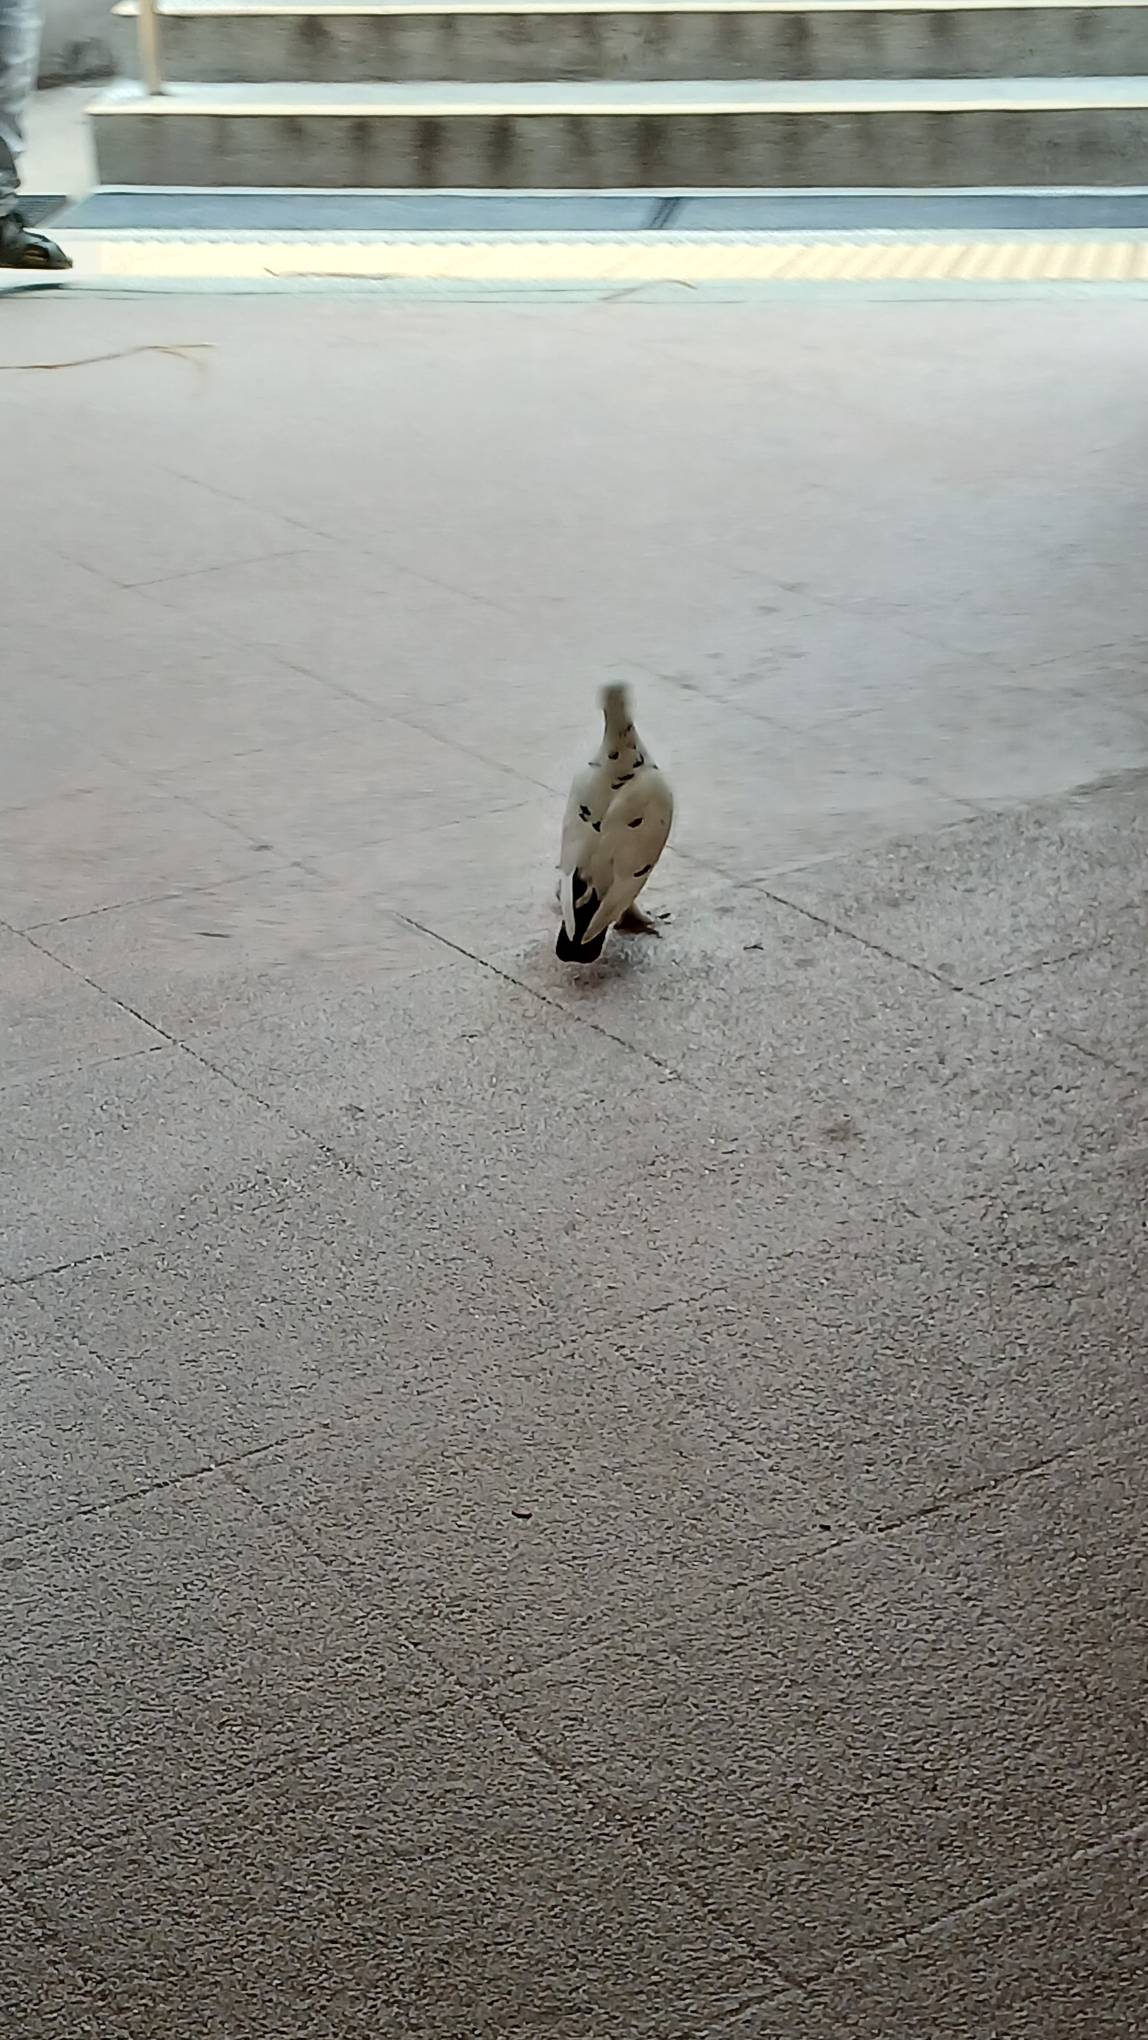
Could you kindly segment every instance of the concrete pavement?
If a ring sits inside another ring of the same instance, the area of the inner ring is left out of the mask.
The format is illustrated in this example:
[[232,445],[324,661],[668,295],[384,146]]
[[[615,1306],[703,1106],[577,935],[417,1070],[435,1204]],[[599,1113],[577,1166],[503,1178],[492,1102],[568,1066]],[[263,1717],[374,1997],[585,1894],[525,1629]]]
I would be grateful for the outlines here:
[[[0,813],[0,1309],[4,1476],[0,1499],[0,2032],[14,2040],[987,2040],[1129,2040],[1148,2026],[1148,1801],[1144,1344],[1148,615],[1143,568],[1143,315],[1134,300],[587,302],[101,296],[82,291],[6,302],[0,392],[7,504]],[[616,944],[597,972],[568,977],[553,959],[552,859],[566,781],[595,735],[594,692],[606,674],[631,678],[643,733],[675,778],[681,820],[650,901],[670,914],[661,943]]]

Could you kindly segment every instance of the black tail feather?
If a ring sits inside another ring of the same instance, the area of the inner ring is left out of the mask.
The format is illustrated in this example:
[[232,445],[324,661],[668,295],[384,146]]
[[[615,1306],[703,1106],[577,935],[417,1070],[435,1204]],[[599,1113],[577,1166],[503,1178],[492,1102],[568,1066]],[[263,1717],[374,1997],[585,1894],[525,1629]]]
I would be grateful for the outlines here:
[[571,940],[563,924],[559,931],[556,944],[556,956],[562,961],[578,963],[589,963],[597,960],[601,954],[607,931],[603,931],[588,944],[579,944]]
[[[598,910],[600,902],[592,887],[587,885],[580,897],[576,897],[574,909],[574,936],[568,934],[564,920],[560,927],[556,944],[556,957],[565,962],[588,963],[597,960],[601,953],[606,935],[605,929],[589,942],[585,942],[585,933]],[[581,873],[575,873],[575,889],[581,881]]]

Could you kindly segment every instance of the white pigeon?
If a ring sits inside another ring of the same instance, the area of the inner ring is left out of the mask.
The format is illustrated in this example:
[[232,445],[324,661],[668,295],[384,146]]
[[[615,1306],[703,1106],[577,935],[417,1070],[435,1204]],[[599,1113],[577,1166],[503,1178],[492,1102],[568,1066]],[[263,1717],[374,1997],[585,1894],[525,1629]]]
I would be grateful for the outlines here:
[[634,905],[666,846],[673,817],[673,798],[669,784],[645,749],[633,724],[627,688],[616,683],[601,690],[605,734],[594,760],[574,777],[562,831],[560,898],[562,920],[555,951],[560,960],[586,964],[597,959],[612,925],[648,931],[654,927]]

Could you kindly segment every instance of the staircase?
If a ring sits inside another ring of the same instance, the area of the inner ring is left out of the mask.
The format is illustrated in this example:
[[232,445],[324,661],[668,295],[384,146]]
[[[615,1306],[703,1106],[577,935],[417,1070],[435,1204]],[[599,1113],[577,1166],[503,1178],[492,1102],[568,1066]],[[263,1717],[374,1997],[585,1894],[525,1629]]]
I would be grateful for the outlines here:
[[[396,0],[324,6],[321,0],[167,0],[161,23],[166,93],[149,98],[134,84],[117,84],[93,108],[99,174],[104,185],[503,190],[914,188],[1141,186],[1148,183],[1148,0],[1105,0],[1095,7],[1030,0],[604,0]],[[134,0],[120,0],[119,27],[134,52]]]

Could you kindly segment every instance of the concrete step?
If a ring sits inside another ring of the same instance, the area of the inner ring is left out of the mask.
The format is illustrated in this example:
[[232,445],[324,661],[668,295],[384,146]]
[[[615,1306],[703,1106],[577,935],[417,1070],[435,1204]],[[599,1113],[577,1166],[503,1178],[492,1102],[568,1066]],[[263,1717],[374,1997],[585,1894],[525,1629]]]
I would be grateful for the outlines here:
[[[1123,75],[1148,74],[1148,0],[1082,7],[1067,0],[1007,0],[810,0],[802,6],[779,0],[506,0],[500,6],[488,0],[384,0],[384,4],[332,5],[300,0],[174,0],[162,10],[162,46],[167,77],[178,82],[486,82],[849,79]],[[122,68],[132,73],[135,0],[122,0],[116,11],[126,41]]]
[[734,83],[490,85],[181,85],[155,99],[128,84],[113,87],[93,108],[99,175],[106,184],[506,189],[726,188],[1072,186],[1139,184],[1148,160],[1148,75],[1116,78]]

